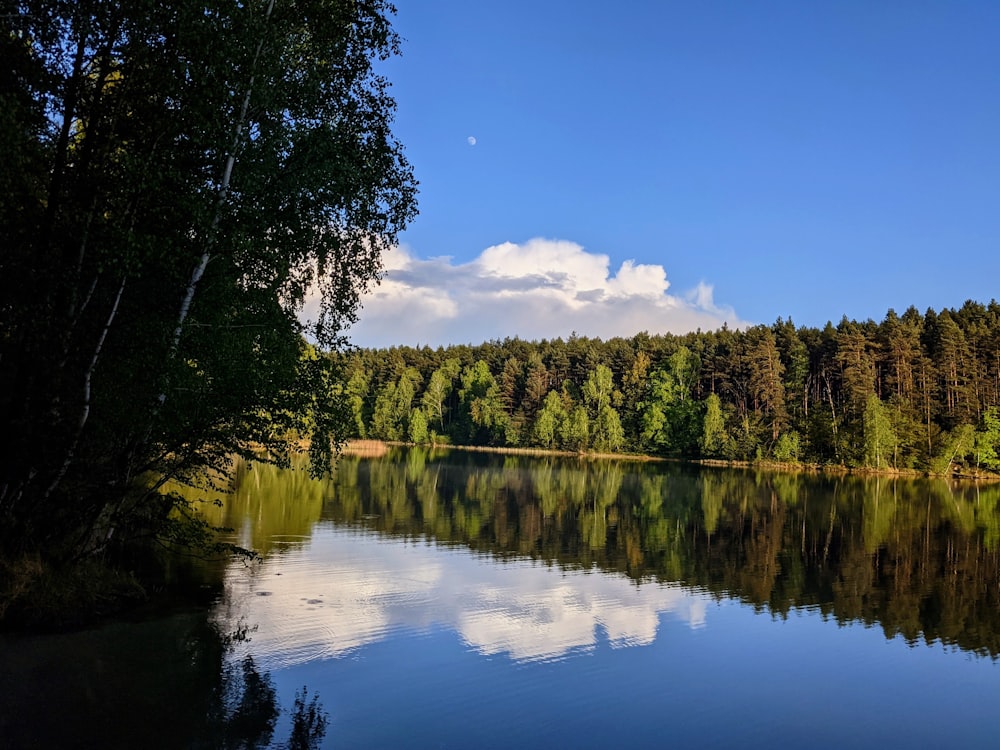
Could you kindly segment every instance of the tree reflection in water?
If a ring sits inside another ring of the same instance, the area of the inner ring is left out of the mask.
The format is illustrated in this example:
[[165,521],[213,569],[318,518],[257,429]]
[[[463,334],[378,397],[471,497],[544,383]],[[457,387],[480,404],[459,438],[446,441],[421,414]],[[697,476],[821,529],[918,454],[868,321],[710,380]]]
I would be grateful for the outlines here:
[[995,659],[1000,652],[1000,485],[963,484],[944,480],[780,473],[700,467],[682,464],[506,456],[396,448],[377,458],[341,457],[333,479],[309,480],[304,472],[295,472],[294,493],[289,491],[287,473],[259,466],[237,478],[237,492],[218,509],[214,523],[248,530],[240,544],[257,548],[274,544],[275,539],[304,540],[321,520],[405,538],[425,538],[506,558],[538,559],[569,569],[598,568],[640,580],[678,583],[723,597],[733,597],[784,618],[792,609],[816,609],[840,622],[882,626],[886,636],[943,643]]
[[[114,623],[90,631],[33,637],[5,636],[0,640],[0,743],[4,748],[93,747],[109,748],[148,747],[238,750],[281,748],[285,750],[311,750],[320,746],[329,721],[317,695],[311,695],[305,687],[296,692],[293,707],[283,709],[270,674],[259,670],[252,657],[234,658],[234,645],[248,639],[251,629],[242,626],[236,633],[224,635],[208,621],[206,612],[179,614],[144,622]],[[287,740],[277,742],[274,736],[280,715],[287,711],[291,726]]]
[[[272,747],[275,725],[281,713],[272,679],[269,673],[259,671],[250,653],[238,661],[227,659],[221,670],[221,677],[216,700],[211,708],[210,735],[206,737],[207,747],[224,748],[228,750],[251,750]],[[288,750],[316,750],[327,732],[328,717],[316,694],[310,699],[308,689],[304,686],[296,693],[291,715],[292,726],[288,741],[278,747]],[[222,638],[223,649],[230,654],[235,644],[249,641],[253,629],[241,623],[237,630]]]
[[[211,747],[239,749],[271,748],[276,721],[282,712],[277,703],[277,694],[269,674],[259,672],[252,657],[249,653],[239,662],[225,668],[212,726],[217,728],[215,736],[207,739]],[[319,701],[318,695],[309,696],[307,688],[303,687],[301,691],[297,691],[291,715],[292,727],[288,741],[280,747],[290,750],[312,750],[319,747],[327,728],[328,718]]]

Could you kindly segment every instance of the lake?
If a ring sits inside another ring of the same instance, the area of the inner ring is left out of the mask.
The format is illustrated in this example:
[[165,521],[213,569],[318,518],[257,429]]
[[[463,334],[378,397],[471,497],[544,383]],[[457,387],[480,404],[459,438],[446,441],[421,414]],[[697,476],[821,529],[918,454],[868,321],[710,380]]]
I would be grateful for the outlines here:
[[261,561],[197,566],[212,603],[66,635],[3,637],[0,641],[0,747],[614,748],[618,747],[996,748],[1000,719],[1000,487],[927,480],[773,473],[654,462],[593,460],[394,448],[381,457],[342,457],[333,478],[313,481],[304,471],[239,466],[231,494],[207,499],[203,512],[213,524],[233,528],[231,540],[262,552]]

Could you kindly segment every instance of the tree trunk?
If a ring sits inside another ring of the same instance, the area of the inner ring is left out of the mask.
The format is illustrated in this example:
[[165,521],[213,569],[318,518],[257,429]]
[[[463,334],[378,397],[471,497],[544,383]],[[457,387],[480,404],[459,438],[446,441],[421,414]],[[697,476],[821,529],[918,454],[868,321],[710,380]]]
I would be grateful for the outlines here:
[[[228,152],[221,182],[218,192],[215,211],[210,224],[204,250],[192,272],[179,309],[177,323],[172,336],[168,359],[173,360],[178,350],[185,321],[188,316],[198,285],[211,259],[229,190],[237,153],[242,143],[244,129],[255,82],[255,74],[251,71],[251,76],[242,102],[239,115],[235,124],[232,143]],[[263,46],[264,40],[263,36],[258,40],[250,70],[255,71]],[[265,13],[265,22],[270,19],[274,5],[274,0],[270,0]],[[158,408],[162,406],[167,397],[165,389],[158,396]]]
[[123,277],[116,294],[111,310],[99,335],[94,351],[87,368],[84,373],[83,384],[83,403],[74,434],[60,468],[44,493],[42,499],[47,500],[59,485],[72,464],[85,426],[89,417],[91,406],[91,385],[93,373],[96,369],[105,340],[117,314],[124,289],[126,285],[127,277]]

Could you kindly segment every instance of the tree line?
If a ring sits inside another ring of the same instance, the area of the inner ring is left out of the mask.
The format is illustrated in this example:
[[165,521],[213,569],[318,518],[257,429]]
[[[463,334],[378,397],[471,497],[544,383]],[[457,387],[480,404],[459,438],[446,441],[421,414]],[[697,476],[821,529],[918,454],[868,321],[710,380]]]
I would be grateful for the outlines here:
[[731,460],[766,460],[939,473],[1000,470],[1000,304],[968,301],[959,309],[889,311],[881,322],[842,319],[836,326],[800,327],[780,318],[774,324],[676,335],[638,335],[604,341],[574,334],[567,339],[529,341],[513,338],[472,345],[360,349],[338,356],[346,381],[336,387],[350,405],[350,436],[426,444],[445,443],[605,452],[638,452],[677,457]]

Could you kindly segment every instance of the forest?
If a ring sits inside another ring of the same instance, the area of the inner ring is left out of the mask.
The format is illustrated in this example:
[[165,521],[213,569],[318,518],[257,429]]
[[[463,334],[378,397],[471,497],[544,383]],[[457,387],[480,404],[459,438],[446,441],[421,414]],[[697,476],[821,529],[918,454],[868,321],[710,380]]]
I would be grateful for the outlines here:
[[480,344],[432,348],[357,349],[338,357],[346,382],[339,386],[349,402],[352,436],[415,443],[538,448],[597,453],[629,452],[684,458],[832,465],[886,471],[910,470],[935,474],[996,472],[1000,467],[1000,305],[994,299],[989,305],[968,301],[959,309],[889,311],[881,322],[843,320],[822,328],[798,327],[790,319],[740,330],[728,329],[679,335],[646,333],[604,341],[574,334],[567,339],[526,341],[514,338]]

